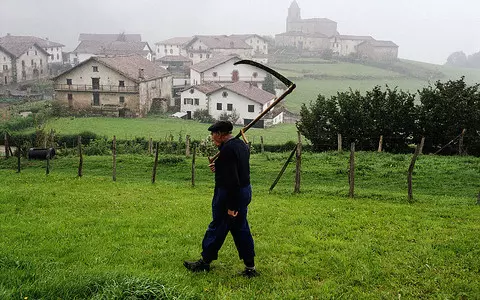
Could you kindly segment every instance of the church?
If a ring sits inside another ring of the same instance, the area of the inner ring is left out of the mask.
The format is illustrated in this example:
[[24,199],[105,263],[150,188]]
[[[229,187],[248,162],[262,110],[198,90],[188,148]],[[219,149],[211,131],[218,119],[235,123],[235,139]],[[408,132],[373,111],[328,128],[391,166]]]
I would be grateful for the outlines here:
[[320,18],[302,19],[301,14],[301,10],[296,0],[294,0],[291,4],[288,10],[288,15],[286,19],[286,32],[275,35],[275,43],[277,48],[286,48],[295,49],[299,52],[311,56],[316,55],[321,56],[325,53],[330,53],[336,56],[352,56],[380,61],[390,61],[398,59],[398,45],[390,41],[384,41],[376,40],[370,36],[342,35],[337,31],[337,22],[326,18]]

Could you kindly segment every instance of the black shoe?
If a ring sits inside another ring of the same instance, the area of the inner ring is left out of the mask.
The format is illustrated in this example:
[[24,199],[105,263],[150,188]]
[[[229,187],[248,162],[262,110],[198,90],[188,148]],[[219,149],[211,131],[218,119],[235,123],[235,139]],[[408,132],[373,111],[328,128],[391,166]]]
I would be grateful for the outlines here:
[[244,271],[240,272],[240,275],[245,277],[248,278],[256,277],[260,275],[260,273],[255,270],[257,269],[253,269],[245,268]]
[[183,265],[189,270],[193,272],[208,271],[210,271],[210,264],[205,262],[203,259],[199,259],[198,261],[184,261]]

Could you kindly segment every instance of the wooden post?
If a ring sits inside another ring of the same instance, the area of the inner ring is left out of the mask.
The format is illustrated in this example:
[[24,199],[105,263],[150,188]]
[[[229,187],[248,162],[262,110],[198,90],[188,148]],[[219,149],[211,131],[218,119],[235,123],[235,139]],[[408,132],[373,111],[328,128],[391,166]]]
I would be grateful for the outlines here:
[[49,137],[50,143],[50,147],[53,148],[54,148],[55,144],[54,146],[54,142],[55,134],[53,129],[51,129]]
[[50,151],[46,150],[49,152],[47,152],[46,161],[47,159],[46,164],[46,175],[49,175],[50,171]]
[[290,155],[285,163],[282,168],[280,172],[275,180],[272,184],[269,190],[270,191],[274,190],[273,189],[276,185],[280,179],[287,167],[297,150],[298,144],[297,144],[292,151]]
[[112,175],[113,181],[116,181],[116,136],[113,137],[112,154],[113,162],[112,171]]
[[81,136],[78,136],[78,143],[77,147],[78,147],[79,158],[78,175],[80,177],[82,177],[83,173],[83,158],[82,147],[82,143]]
[[264,140],[263,136],[260,136],[261,144],[261,152],[263,155],[264,151]]
[[20,173],[21,169],[21,147],[19,146],[17,146],[17,173]]
[[6,159],[8,159],[10,155],[9,148],[10,148],[9,146],[8,137],[8,133],[5,132],[4,137],[4,143],[5,155]]
[[338,152],[342,152],[342,136],[341,134],[337,134],[338,150]]
[[380,138],[378,148],[378,152],[382,152],[383,146],[383,135],[381,135]]
[[350,185],[349,192],[349,198],[354,198],[355,177],[355,143],[351,143],[350,155],[349,174],[349,187]]
[[155,183],[156,177],[157,168],[158,162],[159,143],[157,141],[155,151],[155,157],[153,170],[152,177],[152,184]]
[[418,156],[419,156],[421,149],[424,143],[424,137],[422,137],[422,139],[419,145],[417,145],[416,149],[411,161],[408,171],[408,175],[407,179],[408,185],[408,200],[409,202],[413,201],[412,179],[412,177],[414,166]]
[[190,156],[190,135],[188,135],[186,136],[185,147],[185,154],[188,159]]
[[151,139],[150,137],[149,142],[148,148],[149,154],[150,155],[151,155],[153,151],[152,149],[153,147],[152,137]]
[[193,148],[192,165],[192,187],[196,186],[195,185],[195,168],[196,152],[196,146],[194,143]]
[[464,155],[463,149],[464,137],[466,130],[467,129],[463,129],[459,139],[459,143],[458,154],[460,155]]
[[296,170],[295,185],[294,192],[296,193],[300,193],[301,175],[301,161],[302,145],[301,134],[298,130],[298,141],[296,155]]

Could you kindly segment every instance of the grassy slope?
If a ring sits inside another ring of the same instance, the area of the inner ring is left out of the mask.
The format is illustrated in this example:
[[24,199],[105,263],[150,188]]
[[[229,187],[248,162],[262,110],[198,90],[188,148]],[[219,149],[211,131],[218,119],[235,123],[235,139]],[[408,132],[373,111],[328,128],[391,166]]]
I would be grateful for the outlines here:
[[410,156],[372,153],[357,153],[357,199],[347,199],[348,189],[346,170],[348,153],[303,154],[302,194],[293,195],[293,166],[289,167],[273,193],[268,193],[268,188],[287,156],[282,154],[253,155],[252,160],[252,176],[255,196],[250,209],[250,222],[256,244],[257,264],[262,276],[251,281],[233,276],[241,267],[232,240],[229,236],[211,273],[189,274],[181,264],[182,260],[199,257],[201,238],[210,219],[212,176],[206,168],[206,158],[198,158],[197,183],[195,188],[190,188],[189,161],[160,166],[156,184],[150,184],[152,157],[119,156],[117,182],[111,182],[111,157],[85,157],[83,178],[75,179],[77,158],[63,158],[53,161],[52,173],[46,177],[41,162],[24,162],[25,169],[19,174],[14,173],[15,161],[0,161],[0,175],[4,183],[0,188],[0,298],[57,299],[87,298],[91,299],[165,292],[169,297],[215,299],[254,299],[342,298],[349,299],[382,298],[474,298],[480,294],[480,267],[479,253],[480,206],[473,205],[480,186],[480,159],[469,157],[446,157],[422,156],[417,163],[414,179],[415,204],[406,204],[405,171],[408,167]]

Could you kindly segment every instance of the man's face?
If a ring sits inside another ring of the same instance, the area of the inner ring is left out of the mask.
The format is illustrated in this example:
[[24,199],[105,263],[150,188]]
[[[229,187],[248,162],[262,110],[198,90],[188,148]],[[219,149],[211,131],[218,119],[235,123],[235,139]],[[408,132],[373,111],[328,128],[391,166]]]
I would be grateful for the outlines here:
[[218,147],[219,146],[220,146],[223,140],[222,139],[223,135],[222,137],[221,133],[217,132],[212,132],[211,134],[213,143]]

